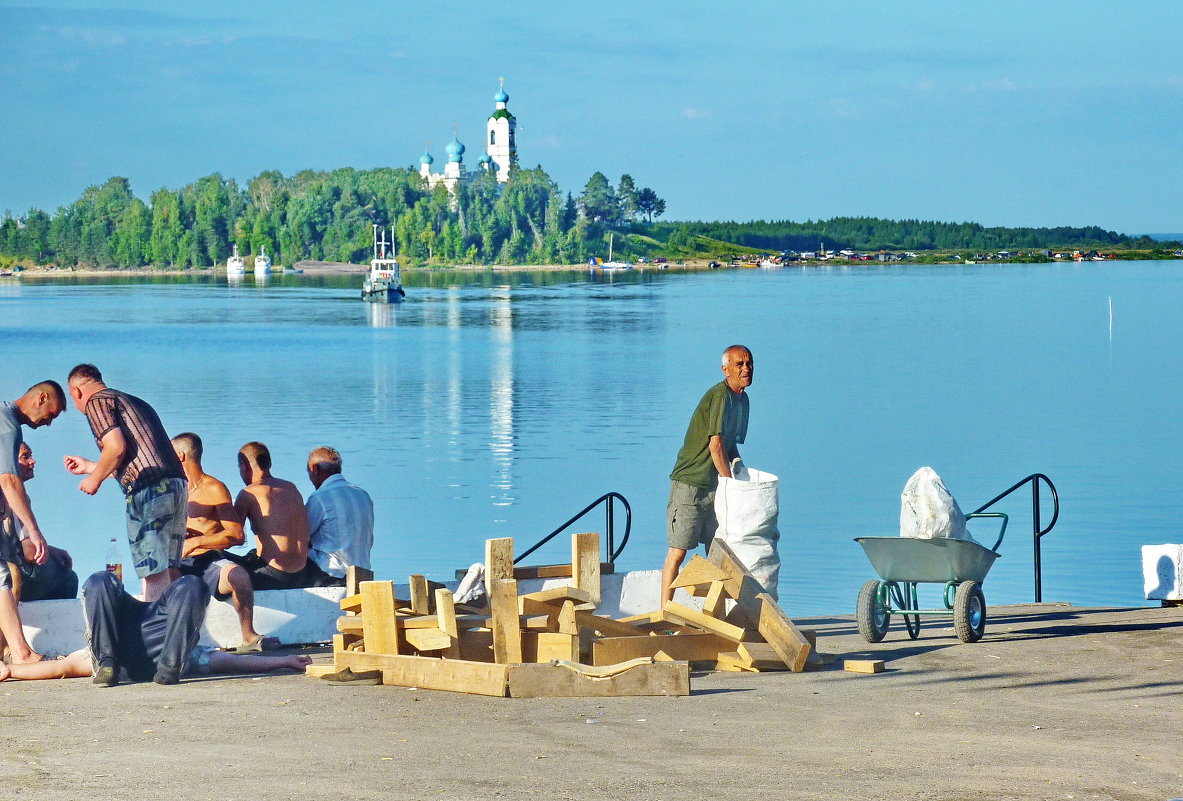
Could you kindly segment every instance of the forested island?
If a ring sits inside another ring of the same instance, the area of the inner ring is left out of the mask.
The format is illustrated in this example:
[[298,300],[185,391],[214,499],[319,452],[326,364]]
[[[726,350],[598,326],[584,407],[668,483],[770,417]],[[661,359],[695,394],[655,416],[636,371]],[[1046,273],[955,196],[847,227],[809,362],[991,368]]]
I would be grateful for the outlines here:
[[179,189],[159,188],[146,202],[135,196],[127,178],[113,177],[52,214],[35,208],[17,216],[8,211],[0,220],[0,265],[188,269],[222,265],[236,243],[243,256],[266,252],[282,266],[306,260],[364,263],[370,258],[373,225],[393,226],[401,260],[415,266],[542,264],[582,264],[592,257],[608,257],[610,235],[616,258],[710,259],[733,255],[794,250],[905,250],[923,253],[1048,248],[1136,249],[1166,258],[1180,245],[1127,236],[1097,227],[1003,228],[967,223],[843,217],[815,221],[661,222],[666,202],[626,174],[615,184],[596,171],[578,195],[563,192],[541,167],[516,170],[506,184],[498,184],[491,172],[456,187],[455,195],[442,185],[430,190],[419,173],[407,168],[340,169],[329,172],[303,171],[287,177],[276,171],[265,171],[242,185],[215,173]]

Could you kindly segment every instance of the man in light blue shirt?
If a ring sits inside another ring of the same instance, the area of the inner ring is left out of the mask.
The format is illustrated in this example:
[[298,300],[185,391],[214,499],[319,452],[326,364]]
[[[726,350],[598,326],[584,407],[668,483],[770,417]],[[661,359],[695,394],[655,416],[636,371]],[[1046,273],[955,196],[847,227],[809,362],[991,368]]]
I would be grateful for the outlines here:
[[373,542],[374,513],[372,500],[366,491],[347,481],[341,474],[342,464],[339,451],[322,445],[312,450],[309,456],[307,467],[309,477],[316,490],[310,494],[306,503],[310,534],[309,545],[309,559],[313,561],[326,573],[337,578],[343,578],[350,565],[370,569],[370,553]]

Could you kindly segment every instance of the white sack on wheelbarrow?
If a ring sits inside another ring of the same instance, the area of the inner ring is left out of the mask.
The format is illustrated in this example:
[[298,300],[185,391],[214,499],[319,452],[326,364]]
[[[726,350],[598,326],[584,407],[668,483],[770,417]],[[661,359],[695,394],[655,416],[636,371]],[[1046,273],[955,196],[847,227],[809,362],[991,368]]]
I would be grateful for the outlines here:
[[967,532],[965,516],[939,476],[929,467],[922,467],[912,475],[906,484],[901,497],[900,536],[924,539],[945,538],[972,539]]
[[715,497],[715,512],[718,524],[716,535],[727,543],[749,571],[764,587],[774,599],[778,599],[778,584],[781,562],[777,550],[779,535],[777,524],[779,510],[778,477],[763,471],[745,468],[740,462],[732,468],[733,478],[720,477]]

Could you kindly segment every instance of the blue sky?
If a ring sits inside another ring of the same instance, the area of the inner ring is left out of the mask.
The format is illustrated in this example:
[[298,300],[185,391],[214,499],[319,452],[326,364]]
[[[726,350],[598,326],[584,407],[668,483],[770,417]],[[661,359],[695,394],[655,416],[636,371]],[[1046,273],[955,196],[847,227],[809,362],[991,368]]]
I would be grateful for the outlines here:
[[523,165],[541,164],[565,189],[577,192],[596,169],[616,180],[626,171],[668,200],[667,219],[812,219],[845,214],[979,222],[989,225],[1099,225],[1128,233],[1183,231],[1183,45],[1183,2],[1012,2],[646,2],[579,4],[559,2],[332,2],[8,3],[0,0],[0,209],[55,208],[113,175],[127,176],[141,198],[216,171],[244,182],[261,171],[412,165],[429,139],[438,163],[455,121],[474,164],[501,75],[520,125],[519,150]]

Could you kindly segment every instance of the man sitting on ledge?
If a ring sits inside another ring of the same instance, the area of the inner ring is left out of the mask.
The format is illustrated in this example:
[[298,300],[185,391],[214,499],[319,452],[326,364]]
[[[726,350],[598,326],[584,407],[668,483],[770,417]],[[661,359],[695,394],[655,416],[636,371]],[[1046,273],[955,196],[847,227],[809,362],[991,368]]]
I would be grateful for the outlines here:
[[182,574],[198,576],[204,581],[212,597],[220,601],[231,600],[239,619],[243,644],[234,650],[243,651],[264,650],[278,645],[278,639],[271,637],[265,638],[254,629],[254,595],[251,579],[245,568],[224,557],[220,550],[244,544],[242,521],[235,509],[228,489],[220,480],[204,472],[202,465],[203,445],[199,436],[189,431],[172,438],[172,445],[181,463],[188,485],[188,515],[180,569]]
[[273,476],[271,472],[272,460],[268,449],[262,442],[249,442],[240,449],[238,456],[239,473],[246,487],[238,493],[234,506],[241,517],[249,521],[256,540],[256,550],[245,557],[231,557],[248,569],[255,590],[267,590],[340,585],[338,581],[323,573],[317,565],[308,559],[309,541],[309,528],[302,495],[293,483]]

